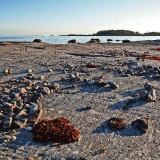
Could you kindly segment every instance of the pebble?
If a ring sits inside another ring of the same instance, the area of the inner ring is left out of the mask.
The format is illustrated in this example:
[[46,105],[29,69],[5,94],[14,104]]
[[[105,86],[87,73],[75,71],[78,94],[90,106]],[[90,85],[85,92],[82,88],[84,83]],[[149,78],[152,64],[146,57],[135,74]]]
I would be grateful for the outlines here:
[[94,84],[94,80],[90,80],[87,82],[89,85],[93,85]]
[[139,93],[139,97],[143,100],[147,100],[148,98],[148,92],[146,91],[142,91]]
[[153,87],[153,85],[151,83],[147,82],[144,84],[144,88],[147,90],[151,90]]
[[148,94],[148,100],[149,102],[156,101],[156,93],[155,89],[153,89],[149,91]]
[[111,88],[115,89],[119,88],[119,84],[117,84],[113,82],[109,81],[108,83]]

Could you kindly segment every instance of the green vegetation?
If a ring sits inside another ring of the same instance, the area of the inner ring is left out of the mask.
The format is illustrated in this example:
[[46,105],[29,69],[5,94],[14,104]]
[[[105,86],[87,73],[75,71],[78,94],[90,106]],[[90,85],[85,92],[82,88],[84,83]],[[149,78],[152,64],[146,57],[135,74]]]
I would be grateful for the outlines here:
[[142,34],[141,33],[128,30],[101,30],[103,31],[99,31],[95,34],[92,35],[99,36],[160,36],[160,32],[149,32]]
[[[138,32],[127,30],[102,30],[100,31],[96,32],[98,33],[85,35],[83,34],[68,34],[67,36],[160,36],[160,32],[147,32],[143,34],[142,34]],[[62,36],[66,36],[67,35],[60,35]]]

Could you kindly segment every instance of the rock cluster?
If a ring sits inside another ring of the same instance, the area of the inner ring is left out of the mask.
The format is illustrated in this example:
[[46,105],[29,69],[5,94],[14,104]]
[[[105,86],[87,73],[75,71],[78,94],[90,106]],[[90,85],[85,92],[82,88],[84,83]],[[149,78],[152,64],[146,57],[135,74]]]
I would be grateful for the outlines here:
[[0,128],[6,129],[17,128],[21,128],[25,126],[26,124],[30,124],[32,125],[37,122],[38,119],[42,116],[43,112],[43,108],[41,104],[41,102],[44,96],[52,93],[60,89],[60,85],[57,83],[50,83],[47,81],[41,81],[35,80],[35,76],[33,73],[29,73],[25,76],[17,79],[12,79],[6,82],[3,82],[0,87]]

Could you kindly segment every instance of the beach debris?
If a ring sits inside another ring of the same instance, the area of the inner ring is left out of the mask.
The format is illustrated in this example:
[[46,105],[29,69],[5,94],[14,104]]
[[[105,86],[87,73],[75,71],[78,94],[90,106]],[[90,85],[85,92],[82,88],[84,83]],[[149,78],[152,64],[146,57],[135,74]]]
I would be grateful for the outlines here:
[[70,143],[78,140],[78,138],[80,134],[80,132],[72,126],[70,125],[70,121],[64,117],[59,117],[55,119],[45,120],[43,120],[39,122],[33,127],[32,132],[33,136],[33,140],[40,142],[47,142],[52,141],[57,143],[64,142]]
[[69,40],[68,43],[77,43],[77,40],[75,39],[71,39],[73,40]]
[[91,68],[98,68],[100,66],[95,64],[90,63],[86,65],[86,67]]
[[109,127],[113,130],[121,130],[125,128],[123,127],[125,127],[127,123],[124,118],[121,118],[113,117],[109,119],[108,122]]
[[42,40],[40,39],[34,39],[33,42],[42,43]]
[[119,88],[119,84],[116,83],[111,81],[108,81],[108,83],[111,88],[115,89]]
[[150,127],[150,122],[149,118],[145,117],[141,117],[141,118],[136,120],[131,123],[131,125],[135,127],[136,128],[137,128],[143,132],[146,133],[148,128]]

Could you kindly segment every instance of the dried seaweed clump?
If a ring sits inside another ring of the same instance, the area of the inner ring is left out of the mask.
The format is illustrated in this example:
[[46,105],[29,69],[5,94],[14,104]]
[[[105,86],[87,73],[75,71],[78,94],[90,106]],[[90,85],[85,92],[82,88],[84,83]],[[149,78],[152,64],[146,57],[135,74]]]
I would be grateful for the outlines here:
[[99,66],[95,64],[90,63],[86,65],[86,67],[93,68],[98,68]]
[[72,142],[77,141],[80,134],[80,132],[72,126],[70,125],[70,121],[67,119],[63,117],[57,117],[59,118],[48,120],[43,120],[38,123],[33,127],[32,132],[34,137],[33,140],[41,142],[47,142],[51,141],[59,143],[62,142],[70,142],[68,143]]
[[111,127],[111,129],[116,130],[120,130],[124,129],[125,125],[126,127],[127,122],[124,122],[126,121],[122,118],[119,118],[113,117],[109,119],[108,122],[109,127]]
[[143,54],[139,57],[144,60],[144,59],[153,60],[158,60],[159,61],[160,60],[160,56],[153,56],[149,54]]

